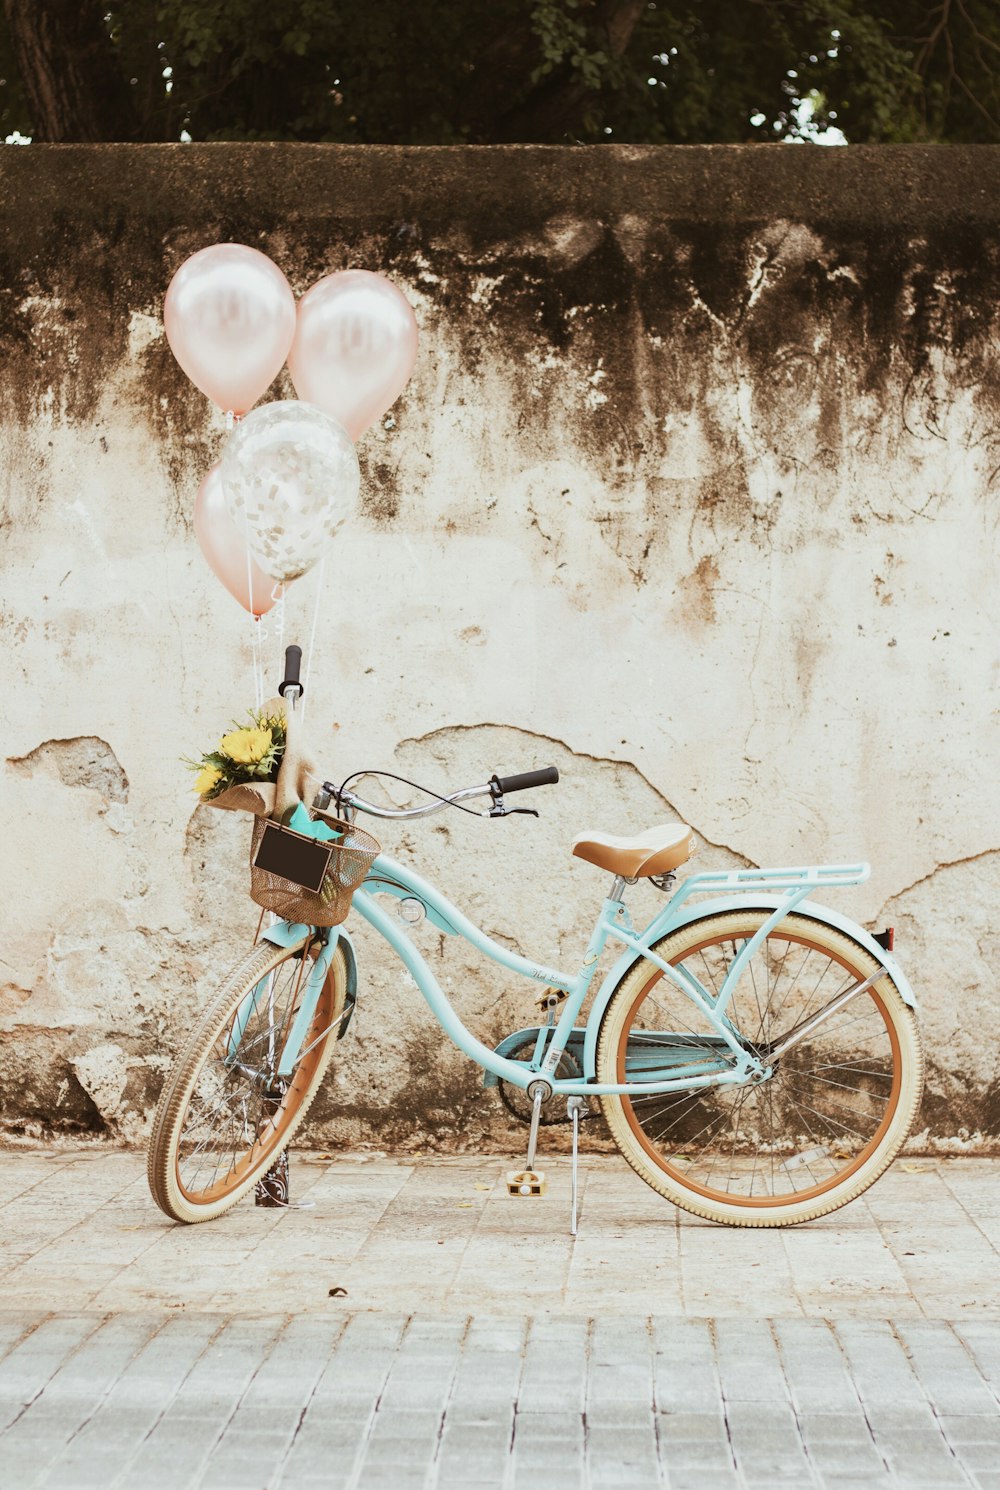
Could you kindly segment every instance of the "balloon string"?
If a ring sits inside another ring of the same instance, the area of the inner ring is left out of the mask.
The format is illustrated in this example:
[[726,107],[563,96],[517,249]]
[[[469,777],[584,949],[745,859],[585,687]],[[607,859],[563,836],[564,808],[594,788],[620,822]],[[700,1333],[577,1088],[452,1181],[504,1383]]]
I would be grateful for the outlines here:
[[283,582],[277,582],[271,592],[275,602],[273,607],[274,627],[277,643],[276,674],[282,678],[284,677],[284,646],[285,624],[285,587]]
[[264,708],[264,643],[267,638],[267,627],[262,626],[261,619],[253,610],[253,557],[250,553],[250,541],[247,535],[246,548],[246,588],[250,603],[250,615],[253,621],[252,637],[253,641],[253,691],[258,709]]
[[314,599],[312,620],[303,685],[302,713],[304,717],[309,697],[309,685],[321,599],[323,591],[323,584],[326,556],[324,555],[320,561],[317,574],[317,580]]
[[257,616],[252,616],[252,662],[256,709],[261,710],[263,703],[262,668],[261,664],[262,648],[266,633],[263,630],[261,618]]

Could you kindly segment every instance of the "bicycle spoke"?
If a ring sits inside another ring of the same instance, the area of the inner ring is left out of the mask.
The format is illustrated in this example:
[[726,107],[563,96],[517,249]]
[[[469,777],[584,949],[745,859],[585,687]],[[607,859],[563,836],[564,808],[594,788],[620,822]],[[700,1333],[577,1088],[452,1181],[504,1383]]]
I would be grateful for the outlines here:
[[[766,1082],[696,1087],[676,1093],[633,1093],[621,1101],[666,1166],[678,1165],[685,1182],[717,1196],[766,1203],[825,1187],[882,1132],[894,1105],[894,1055],[887,1020],[874,994],[834,1009],[790,1053],[778,1061]],[[728,1010],[728,1020],[750,1047],[764,1049],[868,975],[860,968],[841,962],[823,945],[814,946],[801,936],[782,936],[779,926],[746,962]],[[732,1061],[732,1052],[720,1049],[719,1032],[696,1029],[697,1017],[676,985],[663,976],[652,979],[632,1010],[624,1048],[634,1060],[628,1079],[638,1082],[655,1067],[657,1048],[672,1051],[671,1073],[682,1078],[688,1066]],[[717,1000],[734,961],[753,937],[749,934],[694,948],[675,965],[688,969]]]
[[[285,958],[244,993],[220,1032],[211,1040],[177,1131],[175,1155],[176,1173],[186,1195],[196,1200],[223,1194],[258,1164],[286,1123],[286,1106],[295,1089],[293,1072],[278,1084],[275,1071],[307,988],[310,965],[306,957]],[[303,1047],[296,1060],[296,1071],[306,1062],[311,1063],[342,1022],[342,1014],[324,1000],[322,987]]]

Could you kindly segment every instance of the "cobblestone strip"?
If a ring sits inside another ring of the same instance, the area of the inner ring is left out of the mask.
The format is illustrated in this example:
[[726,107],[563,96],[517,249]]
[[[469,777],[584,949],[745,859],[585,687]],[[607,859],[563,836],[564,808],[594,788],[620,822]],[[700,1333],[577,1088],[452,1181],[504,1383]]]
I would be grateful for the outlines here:
[[651,1330],[648,1318],[624,1316],[594,1320],[590,1343],[585,1404],[587,1473],[591,1490],[654,1490],[665,1483],[659,1463],[654,1415]]
[[[957,1333],[938,1324],[907,1322],[906,1327],[898,1326],[897,1331],[929,1400],[945,1438],[962,1469],[980,1486],[1000,1487],[1000,1405],[976,1358]],[[989,1341],[1000,1357],[1000,1333],[994,1325],[989,1332]]]
[[786,1482],[808,1486],[817,1483],[804,1449],[774,1333],[769,1322],[739,1320],[728,1317],[715,1322],[716,1348],[724,1413],[737,1467],[746,1486],[767,1486]]
[[477,1490],[502,1490],[510,1463],[510,1449],[514,1433],[514,1414],[524,1359],[527,1322],[521,1319],[492,1316],[474,1318],[469,1326],[447,1408],[437,1465],[437,1490],[465,1490],[473,1482]]
[[852,1486],[884,1483],[888,1468],[875,1443],[840,1346],[827,1321],[781,1319],[773,1324],[806,1455],[821,1484],[849,1477]]
[[432,1483],[444,1419],[469,1322],[464,1319],[412,1319],[393,1363],[373,1417],[356,1484],[358,1490],[421,1490]]
[[127,1469],[124,1484],[144,1490],[178,1490],[196,1485],[204,1464],[217,1441],[225,1435],[229,1423],[250,1381],[264,1366],[274,1342],[284,1324],[284,1316],[264,1318],[238,1318],[225,1324],[201,1355],[141,1445]]
[[825,1322],[809,1318],[700,1320],[606,1315],[599,1318],[399,1315],[168,1316],[153,1312],[98,1321],[93,1315],[43,1319],[23,1334],[24,1318],[0,1321],[15,1341],[0,1362],[0,1400],[7,1429],[0,1440],[0,1483],[4,1490],[330,1490],[559,1490],[742,1490],[784,1484],[823,1489],[1000,1490],[1000,1335],[992,1321]]
[[540,1482],[549,1490],[578,1490],[584,1482],[584,1412],[588,1365],[590,1321],[570,1318],[534,1317],[530,1323],[521,1382],[516,1405],[511,1490],[536,1490]]
[[351,1316],[302,1413],[299,1428],[275,1484],[285,1490],[344,1490],[356,1483],[357,1473],[387,1379],[396,1359],[408,1320],[404,1315],[364,1314]]
[[[928,1486],[940,1490],[969,1485],[971,1481],[955,1457],[893,1326],[884,1321],[865,1322],[850,1320],[837,1323],[836,1332],[845,1352],[848,1365],[876,1445],[891,1472],[906,1486]],[[936,1333],[947,1332],[947,1326],[938,1322],[928,1327]]]
[[[108,1394],[51,1466],[40,1483],[49,1490],[111,1490],[122,1475],[221,1326],[221,1320],[199,1315],[190,1317],[178,1316],[168,1319],[127,1366]],[[72,1364],[77,1376],[87,1361],[83,1352]],[[87,1389],[86,1381],[78,1383],[81,1396]]]
[[735,1490],[740,1485],[723,1409],[712,1321],[678,1318],[652,1321],[654,1405],[660,1464],[664,1465],[670,1490],[703,1490],[708,1483],[716,1490]]
[[103,1322],[52,1375],[38,1395],[3,1435],[3,1477],[12,1484],[37,1485],[48,1482],[48,1469],[70,1441],[78,1434],[160,1324],[151,1316],[120,1316]]
[[70,1315],[42,1320],[0,1363],[0,1434],[4,1434],[26,1411],[67,1359],[101,1324],[100,1318],[93,1315]]
[[199,1490],[245,1490],[248,1486],[273,1484],[290,1449],[307,1403],[343,1329],[343,1321],[295,1317],[287,1324],[247,1388],[222,1437],[213,1448],[198,1483]]

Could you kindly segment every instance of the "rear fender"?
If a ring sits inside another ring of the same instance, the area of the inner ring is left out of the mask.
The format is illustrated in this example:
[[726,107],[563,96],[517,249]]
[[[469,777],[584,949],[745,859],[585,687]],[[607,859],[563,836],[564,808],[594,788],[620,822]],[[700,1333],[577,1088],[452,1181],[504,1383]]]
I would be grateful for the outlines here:
[[[876,942],[871,933],[847,917],[827,907],[806,900],[799,903],[791,913],[826,925],[843,933],[863,947],[889,974],[905,1003],[913,1009],[917,1008],[916,998],[908,981],[893,956]],[[644,946],[650,947],[665,935],[699,920],[734,911],[757,910],[775,911],[785,897],[740,896],[697,903],[689,907],[674,919],[663,912],[647,926],[639,939]],[[596,1048],[599,1031],[605,1010],[622,979],[642,957],[628,948],[611,968],[599,988],[588,1021],[584,1052],[584,1072],[588,1080],[596,1076]]]

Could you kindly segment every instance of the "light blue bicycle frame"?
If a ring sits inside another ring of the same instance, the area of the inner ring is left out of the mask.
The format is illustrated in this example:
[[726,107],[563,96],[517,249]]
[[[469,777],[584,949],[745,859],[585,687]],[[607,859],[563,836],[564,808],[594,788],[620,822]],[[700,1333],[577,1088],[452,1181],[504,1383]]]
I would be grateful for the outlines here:
[[[806,899],[812,889],[860,884],[870,873],[868,864],[696,874],[683,881],[666,906],[637,934],[622,900],[608,897],[603,902],[578,973],[569,975],[514,953],[490,938],[421,875],[381,854],[353,899],[353,908],[389,943],[417,984],[439,1024],[456,1046],[486,1071],[488,1084],[498,1078],[524,1090],[541,1075],[563,1097],[641,1092],[645,1095],[720,1085],[738,1085],[765,1078],[769,1069],[743,1044],[726,1014],[741,973],[762,942],[793,909],[847,932],[886,968],[907,1004],[916,1002],[896,961],[861,927]],[[404,926],[373,899],[381,893],[416,902],[433,925],[446,934],[461,936],[487,958],[516,974],[567,993],[557,1022],[538,1029],[533,1060],[512,1060],[499,1052],[513,1037],[493,1051],[468,1031]],[[603,1013],[623,976],[641,958],[671,980],[697,1008],[720,1041],[718,1060],[684,1065],[684,1076],[657,1076],[654,1068],[644,1079],[605,1084],[596,1081],[597,1038]],[[770,912],[736,955],[718,992],[710,991],[687,969],[673,967],[657,955],[652,945],[675,928],[720,911],[751,908]],[[316,933],[325,943],[311,970],[298,1012],[281,1051],[276,1072],[286,1077],[294,1069],[340,935],[348,937],[337,927]],[[622,943],[625,949],[598,989],[584,1030],[582,1075],[560,1078],[554,1075],[574,1030],[601,955],[610,939]],[[266,978],[247,996],[231,1031],[230,1048],[234,1053],[251,1012],[267,995],[269,982]],[[279,921],[262,935],[278,946],[298,946],[312,928]],[[724,895],[723,901],[686,904],[695,892]]]

